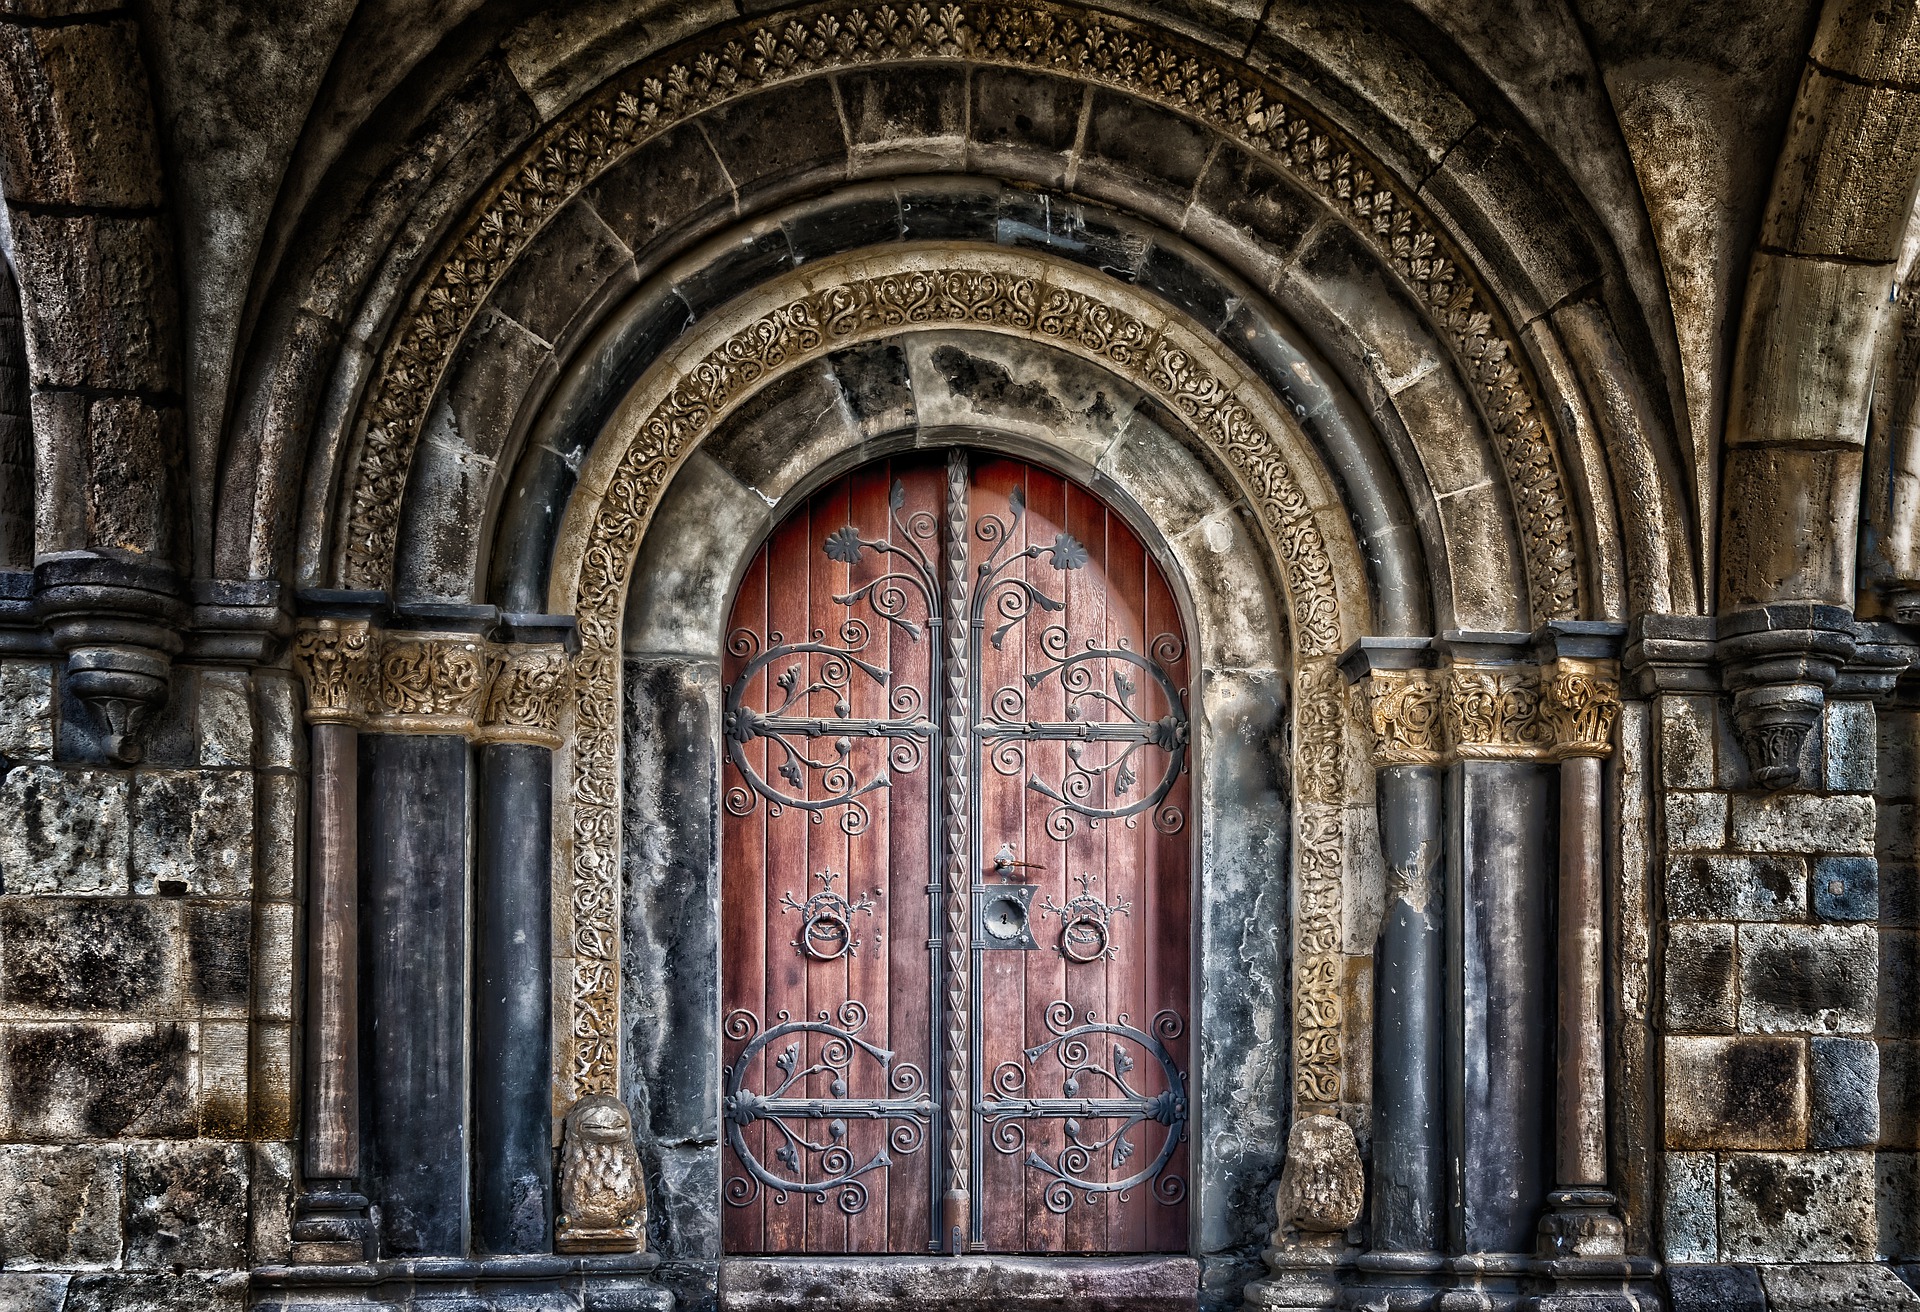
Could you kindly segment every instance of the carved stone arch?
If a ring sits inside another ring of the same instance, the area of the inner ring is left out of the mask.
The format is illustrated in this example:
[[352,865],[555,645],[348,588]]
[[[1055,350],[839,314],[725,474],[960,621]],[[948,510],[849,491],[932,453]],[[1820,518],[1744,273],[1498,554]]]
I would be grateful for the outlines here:
[[1354,858],[1352,829],[1369,824],[1363,789],[1349,787],[1348,757],[1358,749],[1335,657],[1369,625],[1363,568],[1336,493],[1296,427],[1221,350],[1163,307],[1068,265],[1014,252],[903,250],[886,259],[829,259],[762,288],[688,336],[637,386],[587,459],[563,526],[549,584],[548,609],[574,615],[581,637],[570,753],[558,792],[556,880],[567,892],[573,936],[559,951],[572,957],[571,1012],[557,1076],[566,1096],[611,1089],[618,1072],[617,895],[621,756],[619,715],[623,616],[637,547],[666,487],[720,421],[778,375],[832,351],[915,327],[948,327],[1029,337],[1108,369],[1160,402],[1229,473],[1265,536],[1287,596],[1295,664],[1295,739],[1305,760],[1296,812],[1295,1097],[1297,1106],[1329,1108],[1341,1102],[1345,1046],[1338,992],[1343,870]]
[[[1143,94],[1220,132],[1310,186],[1348,226],[1387,258],[1427,313],[1445,329],[1462,372],[1471,379],[1497,438],[1527,547],[1536,620],[1574,614],[1581,607],[1583,529],[1563,472],[1564,457],[1527,368],[1528,351],[1504,325],[1458,248],[1426,218],[1419,203],[1308,110],[1242,66],[1228,65],[1203,48],[1115,19],[1086,20],[1067,13],[1011,13],[984,6],[917,26],[864,11],[822,11],[810,21],[782,19],[765,34],[778,57],[750,56],[752,27],[702,37],[707,53],[638,66],[571,111],[542,138],[567,150],[532,149],[469,223],[396,326],[369,392],[363,453],[350,461],[333,578],[360,584],[389,577],[396,498],[403,487],[422,418],[453,351],[490,289],[566,199],[627,151],[695,112],[735,100],[747,90],[844,67],[908,58],[1026,68]],[[1135,43],[1191,60],[1199,82],[1142,80],[1129,73]],[[808,21],[825,31],[859,27],[873,35],[842,52],[836,42],[813,33]],[[1612,491],[1589,476],[1581,500],[1607,502]],[[1657,496],[1632,500],[1635,514],[1657,516],[1664,502]],[[1635,529],[1642,548],[1663,530]]]

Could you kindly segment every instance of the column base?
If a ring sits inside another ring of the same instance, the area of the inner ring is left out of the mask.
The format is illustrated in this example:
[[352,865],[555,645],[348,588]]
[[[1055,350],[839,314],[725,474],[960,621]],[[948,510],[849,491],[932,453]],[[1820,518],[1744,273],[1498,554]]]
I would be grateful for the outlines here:
[[1444,1254],[1432,1251],[1406,1252],[1375,1252],[1362,1253],[1355,1261],[1353,1274],[1343,1294],[1341,1306],[1351,1312],[1424,1312],[1432,1307],[1450,1281],[1450,1261]]
[[1262,1257],[1270,1272],[1267,1278],[1251,1283],[1245,1291],[1244,1306],[1264,1312],[1328,1312],[1341,1306],[1342,1289],[1360,1251],[1337,1235],[1324,1240],[1311,1239],[1280,1244],[1266,1250]]
[[649,1253],[596,1258],[539,1255],[480,1258],[425,1258],[318,1265],[268,1266],[252,1271],[253,1307],[274,1312],[491,1312],[507,1307],[516,1312],[673,1312],[673,1294],[650,1278],[659,1260]]
[[293,1261],[300,1265],[362,1262],[369,1256],[372,1231],[369,1200],[348,1182],[326,1182],[309,1189],[297,1199],[291,1227]]

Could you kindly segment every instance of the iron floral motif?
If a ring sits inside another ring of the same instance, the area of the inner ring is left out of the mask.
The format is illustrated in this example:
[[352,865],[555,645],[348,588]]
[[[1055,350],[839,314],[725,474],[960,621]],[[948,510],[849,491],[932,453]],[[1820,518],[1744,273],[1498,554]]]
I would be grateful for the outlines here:
[[853,932],[852,914],[863,912],[871,917],[876,903],[873,896],[865,894],[852,900],[832,888],[840,874],[830,869],[815,873],[823,888],[802,903],[789,892],[782,895],[782,910],[801,912],[801,927],[792,944],[802,955],[821,962],[857,955],[859,943]]
[[[823,1204],[832,1193],[842,1214],[855,1215],[866,1209],[869,1192],[861,1177],[891,1168],[893,1152],[912,1154],[923,1146],[933,1110],[921,1069],[860,1036],[869,1016],[863,1004],[849,999],[834,1013],[821,1011],[811,1020],[796,1021],[784,1009],[765,1033],[753,1013],[736,1009],[723,1021],[726,1038],[746,1045],[727,1070],[723,1112],[728,1142],[747,1174],[728,1178],[723,1193],[729,1206],[748,1206],[766,1189],[778,1205],[796,1193]],[[856,1052],[876,1062],[893,1097],[865,1098],[851,1096],[851,1068]],[[877,1121],[889,1127],[883,1144],[861,1163],[851,1146],[849,1121]],[[746,1085],[757,1057],[785,1040],[770,1061],[776,1085],[764,1094]],[[758,1122],[770,1126],[775,1167],[761,1161],[747,1141],[745,1130]]]
[[1042,913],[1057,915],[1063,922],[1056,950],[1070,961],[1081,964],[1103,959],[1113,959],[1118,953],[1111,936],[1111,920],[1114,915],[1130,915],[1131,904],[1126,898],[1107,903],[1092,895],[1091,885],[1098,878],[1089,872],[1075,877],[1082,890],[1063,905],[1056,905],[1048,893],[1042,907]]
[[[1011,1156],[1027,1148],[1026,1166],[1052,1179],[1042,1195],[1049,1212],[1065,1213],[1078,1198],[1090,1204],[1103,1195],[1116,1194],[1126,1202],[1132,1189],[1148,1181],[1154,1199],[1167,1206],[1179,1203],[1187,1192],[1185,1178],[1166,1169],[1188,1130],[1189,1109],[1185,1078],[1165,1044],[1182,1036],[1185,1025],[1174,1011],[1164,1010],[1155,1015],[1150,1033],[1130,1025],[1124,1012],[1114,1022],[1099,1022],[1091,1008],[1079,1019],[1071,1003],[1055,1000],[1045,1010],[1045,1023],[1053,1037],[1024,1051],[1025,1063],[1002,1062],[992,1075],[993,1096],[982,1100],[979,1114],[995,1151]],[[1066,1143],[1050,1160],[1028,1146],[1025,1124],[1032,1119],[1063,1119]],[[1061,1070],[1061,1097],[1024,1098],[1030,1068],[1051,1054]],[[1157,1150],[1145,1166],[1126,1173],[1136,1151],[1132,1131],[1150,1121],[1164,1129]],[[1137,1049],[1160,1075],[1163,1087],[1153,1094],[1136,1089],[1130,1079],[1138,1064]],[[1095,1157],[1107,1157],[1108,1179],[1092,1178]],[[1096,1056],[1095,1045],[1110,1048]]]

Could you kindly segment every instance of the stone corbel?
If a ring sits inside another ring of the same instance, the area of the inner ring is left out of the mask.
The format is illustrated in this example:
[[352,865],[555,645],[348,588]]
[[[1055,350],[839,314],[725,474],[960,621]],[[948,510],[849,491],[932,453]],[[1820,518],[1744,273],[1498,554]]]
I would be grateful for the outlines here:
[[1843,608],[1807,603],[1753,608],[1720,618],[1715,649],[1726,688],[1733,693],[1733,722],[1756,784],[1775,789],[1791,788],[1802,781],[1798,761],[1804,741],[1822,714],[1827,693],[1857,650],[1852,616]]
[[186,586],[176,570],[159,563],[113,559],[85,552],[41,560],[34,570],[34,607],[57,649],[66,654],[67,685],[96,718],[103,733],[106,752],[117,763],[132,764],[141,758],[137,735],[146,717],[168,699],[172,659],[182,650],[182,634],[190,615]]

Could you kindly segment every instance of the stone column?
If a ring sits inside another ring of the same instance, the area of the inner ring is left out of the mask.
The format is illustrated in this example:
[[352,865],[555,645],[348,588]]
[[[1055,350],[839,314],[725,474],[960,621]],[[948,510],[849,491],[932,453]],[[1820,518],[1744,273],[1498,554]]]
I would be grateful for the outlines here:
[[307,915],[306,1057],[302,1168],[304,1186],[293,1225],[296,1258],[309,1261],[352,1260],[365,1256],[367,1200],[358,1187],[362,1168],[359,1047],[358,725],[365,714],[377,639],[359,608],[347,607],[342,618],[325,618],[300,632],[292,656],[305,685],[311,740],[310,828]]
[[559,646],[523,646],[497,657],[480,732],[475,880],[474,1130],[474,1247],[492,1254],[549,1252],[553,1212],[551,1059],[551,875],[552,759],[568,665]]
[[479,634],[494,621],[492,608],[449,608],[411,621],[434,627],[413,631],[391,629],[383,634],[373,708],[361,746],[366,1025],[370,1129],[369,1178],[378,1208],[380,1255],[388,1257],[465,1255],[470,1201],[468,860],[472,826],[470,739],[481,713],[491,670],[490,650]]
[[1427,640],[1365,639],[1346,654],[1341,668],[1364,689],[1371,723],[1382,863],[1386,872],[1385,905],[1376,957],[1373,1127],[1372,1248],[1355,1262],[1366,1284],[1386,1288],[1426,1288],[1444,1268],[1443,1233],[1446,1181],[1444,1082],[1443,929],[1446,911],[1439,884],[1444,849],[1442,685],[1427,668],[1432,658]]

